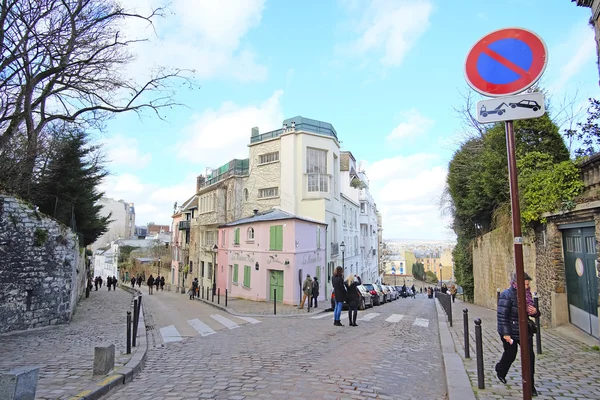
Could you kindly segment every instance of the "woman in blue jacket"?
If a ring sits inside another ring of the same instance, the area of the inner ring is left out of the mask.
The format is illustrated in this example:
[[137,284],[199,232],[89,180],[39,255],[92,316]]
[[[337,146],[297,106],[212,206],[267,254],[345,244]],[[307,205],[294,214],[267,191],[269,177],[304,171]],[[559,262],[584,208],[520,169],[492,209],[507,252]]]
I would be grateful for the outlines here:
[[338,266],[335,270],[332,280],[332,284],[333,286],[335,299],[334,318],[334,326],[344,326],[341,322],[341,313],[343,304],[346,299],[346,289],[344,283],[344,279],[343,275],[344,271],[342,267]]

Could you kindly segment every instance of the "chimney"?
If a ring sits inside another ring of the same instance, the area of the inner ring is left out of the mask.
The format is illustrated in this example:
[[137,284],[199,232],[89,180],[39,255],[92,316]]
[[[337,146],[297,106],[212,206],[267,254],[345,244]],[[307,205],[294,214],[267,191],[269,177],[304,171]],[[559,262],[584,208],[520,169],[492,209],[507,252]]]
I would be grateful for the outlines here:
[[256,215],[257,215],[259,210],[258,209],[254,209],[253,211],[255,216]]
[[197,192],[204,186],[205,182],[205,178],[203,175],[199,175],[197,178],[196,192]]

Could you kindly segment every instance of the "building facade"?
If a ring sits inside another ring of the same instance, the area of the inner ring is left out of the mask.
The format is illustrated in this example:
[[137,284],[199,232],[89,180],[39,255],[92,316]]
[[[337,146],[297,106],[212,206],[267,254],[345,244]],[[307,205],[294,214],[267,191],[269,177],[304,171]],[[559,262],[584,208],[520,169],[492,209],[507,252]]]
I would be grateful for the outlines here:
[[600,0],[573,0],[571,1],[576,2],[577,6],[586,7],[591,8],[591,16],[589,22],[593,27],[595,35],[596,46],[597,54],[597,63],[599,67],[599,74],[600,72]]
[[98,201],[98,205],[102,206],[100,213],[101,217],[111,215],[111,220],[106,232],[95,241],[91,246],[92,251],[104,247],[111,242],[120,239],[128,239],[135,236],[135,211],[134,204],[126,202],[122,200],[116,200],[109,198],[103,197]]
[[377,282],[381,283],[383,276],[383,271],[379,270],[380,266],[378,253],[379,249],[378,223],[377,218],[378,211],[374,200],[369,190],[369,181],[364,171],[358,171],[358,178],[362,184],[359,195],[360,207],[359,219],[360,229],[360,254],[363,265],[363,275],[367,282]]

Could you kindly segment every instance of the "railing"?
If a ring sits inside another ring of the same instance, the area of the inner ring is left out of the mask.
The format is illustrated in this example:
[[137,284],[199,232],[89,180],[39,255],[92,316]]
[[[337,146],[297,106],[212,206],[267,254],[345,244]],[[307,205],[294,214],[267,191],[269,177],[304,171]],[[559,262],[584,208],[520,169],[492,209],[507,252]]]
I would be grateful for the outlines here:
[[335,256],[339,254],[339,243],[333,243],[332,241],[331,246],[331,250],[330,254],[331,256]]
[[452,327],[452,306],[451,295],[446,293],[443,293],[439,291],[436,291],[435,294],[436,297],[439,301],[447,316],[448,322],[450,327]]
[[183,221],[179,221],[179,222],[178,226],[179,230],[189,230],[191,226],[191,221],[189,220],[185,220]]

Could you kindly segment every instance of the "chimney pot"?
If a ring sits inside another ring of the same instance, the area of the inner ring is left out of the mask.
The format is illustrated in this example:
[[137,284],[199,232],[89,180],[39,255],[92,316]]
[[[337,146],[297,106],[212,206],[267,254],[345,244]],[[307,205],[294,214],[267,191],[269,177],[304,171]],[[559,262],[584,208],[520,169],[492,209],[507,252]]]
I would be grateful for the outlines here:
[[257,215],[259,210],[258,209],[254,209],[253,211],[255,216],[256,215]]

